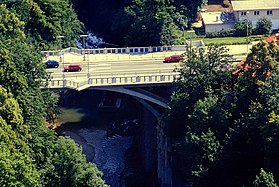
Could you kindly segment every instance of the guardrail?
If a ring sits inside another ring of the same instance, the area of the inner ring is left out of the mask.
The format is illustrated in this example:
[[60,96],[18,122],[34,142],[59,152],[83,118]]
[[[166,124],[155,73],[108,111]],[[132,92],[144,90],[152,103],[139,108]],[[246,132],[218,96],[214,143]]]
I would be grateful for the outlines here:
[[93,86],[97,87],[104,86],[113,86],[130,85],[134,85],[153,84],[170,83],[174,82],[178,77],[179,79],[180,73],[178,72],[173,72],[171,73],[165,74],[143,75],[116,76],[96,77],[90,78],[90,77],[86,80],[79,81],[75,80],[59,79],[55,79],[49,80],[48,84],[48,88],[68,88],[78,90],[82,90]]
[[[133,47],[113,48],[104,48],[84,49],[80,49],[72,47],[67,48],[65,49],[53,51],[42,51],[43,56],[57,56],[60,54],[70,53],[83,54],[143,54],[156,52],[171,51],[185,51],[186,49],[186,45],[172,45],[170,46],[160,46],[140,47]],[[191,46],[198,47],[205,46],[202,40],[200,41],[195,41],[191,42]]]

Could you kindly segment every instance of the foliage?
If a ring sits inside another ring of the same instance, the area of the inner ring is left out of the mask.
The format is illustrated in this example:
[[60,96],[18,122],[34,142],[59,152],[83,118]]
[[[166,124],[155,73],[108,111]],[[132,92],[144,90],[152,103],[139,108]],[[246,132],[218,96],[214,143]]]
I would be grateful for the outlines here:
[[[176,44],[180,42],[178,35],[182,31],[190,28],[191,24],[196,19],[198,10],[206,4],[208,0],[198,0],[194,1],[188,0],[184,1],[180,0],[145,0],[141,1],[135,0],[105,0],[101,1],[95,0],[85,0],[81,1],[77,0],[73,0],[75,7],[79,12],[80,17],[84,22],[87,28],[101,37],[108,41],[107,45],[118,46],[148,46],[161,45]],[[92,7],[94,7],[94,11],[92,11]],[[95,20],[93,24],[91,20]]]
[[257,175],[255,180],[254,183],[254,187],[278,187],[278,186],[274,181],[272,173],[268,172],[265,172],[261,167],[261,170],[259,174],[260,175]]
[[[101,174],[94,164],[86,163],[85,157],[81,154],[81,150],[70,140],[65,140],[46,127],[46,117],[53,116],[57,111],[56,104],[58,97],[52,93],[41,89],[44,85],[43,80],[48,77],[41,59],[41,55],[38,47],[45,47],[39,42],[48,42],[49,47],[55,43],[52,39],[51,32],[58,34],[57,29],[52,26],[63,27],[65,32],[68,36],[67,40],[71,43],[73,38],[77,36],[79,21],[75,20],[76,16],[71,8],[69,1],[43,1],[22,0],[16,1],[6,0],[0,7],[0,18],[1,22],[0,27],[1,31],[0,42],[0,129],[1,133],[0,148],[0,182],[1,186],[99,186],[106,186],[101,178]],[[74,163],[60,173],[59,171],[68,162]],[[61,180],[63,178],[70,181]],[[69,172],[63,173],[69,169]]]
[[23,33],[24,22],[19,20],[14,13],[11,12],[7,9],[5,4],[1,4],[0,7],[0,16],[1,14],[0,21],[0,31],[2,34],[7,35],[10,39],[12,38],[16,39],[16,38],[20,39],[24,39],[24,31]]
[[36,169],[35,165],[33,161],[28,154],[29,150],[27,142],[27,138],[31,136],[27,132],[27,127],[23,123],[23,119],[21,115],[21,111],[17,102],[10,93],[9,95],[6,90],[1,86],[0,87],[0,131],[1,135],[0,142],[0,181],[1,186],[41,186],[39,182],[39,173]]
[[206,37],[209,38],[221,37],[225,37],[234,36],[235,30],[233,29],[227,30],[223,30],[222,28],[222,30],[218,32],[214,32],[206,33]]
[[4,0],[5,5],[6,4],[10,11],[14,12],[21,21],[25,23],[24,30],[26,36],[29,42],[34,44],[44,50],[51,49],[49,48],[56,49],[59,47],[59,42],[56,36],[62,35],[66,37],[63,40],[63,46],[73,46],[75,38],[79,38],[79,35],[82,31],[83,24],[78,20],[76,15],[69,0],[16,0],[18,1],[10,0]]
[[243,21],[239,21],[235,23],[234,28],[235,32],[235,36],[245,36],[249,35],[248,36],[252,34],[252,23],[250,21],[244,20]]
[[265,17],[261,17],[263,18],[259,18],[257,21],[255,29],[255,33],[258,34],[270,34],[271,32],[272,27],[272,23],[270,19]]
[[97,187],[106,186],[100,177],[103,175],[98,171],[96,165],[89,163],[87,165],[85,157],[82,153],[80,148],[78,148],[75,142],[69,138],[59,137],[55,146],[55,151],[53,155],[53,159],[54,171],[48,174],[52,176],[51,183],[47,184],[53,186],[62,186],[66,187],[70,186],[74,186],[78,187],[83,186],[88,186]]
[[[186,185],[199,186],[251,186],[261,167],[273,173],[275,181],[279,178],[278,165],[279,152],[277,146],[279,141],[278,137],[279,111],[279,47],[272,43],[268,43],[263,41],[252,47],[251,52],[247,57],[242,69],[238,70],[235,80],[232,83],[229,69],[220,71],[219,67],[229,60],[224,56],[226,51],[219,48],[213,47],[206,52],[191,50],[187,52],[183,68],[181,72],[181,78],[176,81],[176,90],[172,96],[171,109],[167,112],[165,121],[167,126],[166,131],[173,142],[174,159],[178,170],[184,180]],[[257,180],[257,185],[267,184],[272,178],[260,176]]]

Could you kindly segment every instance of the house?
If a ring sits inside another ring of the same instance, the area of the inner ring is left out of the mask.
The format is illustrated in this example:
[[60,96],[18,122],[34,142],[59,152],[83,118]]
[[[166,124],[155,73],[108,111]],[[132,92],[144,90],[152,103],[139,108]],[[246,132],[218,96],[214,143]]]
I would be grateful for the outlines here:
[[272,35],[264,39],[265,41],[271,43],[273,40],[278,46],[279,44],[279,32],[277,33]]
[[207,33],[214,32],[218,32],[222,30],[228,30],[233,28],[235,23],[234,16],[231,12],[201,12],[201,13],[203,24],[205,27],[205,32]]
[[255,26],[259,18],[264,17],[269,18],[272,23],[272,30],[276,30],[279,29],[279,0],[231,0],[231,6],[229,10],[223,11],[205,11],[201,12],[201,14],[206,33],[217,32],[222,30],[226,30],[230,29],[234,27],[235,22],[245,20],[251,21],[253,26]]
[[272,23],[272,30],[276,30],[279,29],[279,0],[231,0],[232,7],[234,15],[236,21],[247,20],[251,21],[253,26],[256,26],[257,20],[262,17],[265,17],[270,19]]

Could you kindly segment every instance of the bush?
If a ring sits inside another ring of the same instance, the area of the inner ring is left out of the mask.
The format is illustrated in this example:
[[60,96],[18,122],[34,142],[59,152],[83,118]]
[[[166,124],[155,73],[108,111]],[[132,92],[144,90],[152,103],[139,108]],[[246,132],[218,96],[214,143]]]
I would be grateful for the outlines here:
[[252,33],[252,23],[249,21],[247,22],[247,20],[242,20],[244,21],[238,21],[235,25],[234,27],[235,31],[234,35],[237,36],[247,36],[247,24],[248,24],[248,35],[251,35]]
[[221,37],[225,37],[234,36],[235,30],[233,29],[227,30],[223,30],[222,28],[222,30],[218,32],[206,33],[206,37],[209,38]]
[[255,33],[256,34],[269,34],[271,33],[272,23],[270,19],[269,18],[261,17],[263,18],[259,18],[256,24]]

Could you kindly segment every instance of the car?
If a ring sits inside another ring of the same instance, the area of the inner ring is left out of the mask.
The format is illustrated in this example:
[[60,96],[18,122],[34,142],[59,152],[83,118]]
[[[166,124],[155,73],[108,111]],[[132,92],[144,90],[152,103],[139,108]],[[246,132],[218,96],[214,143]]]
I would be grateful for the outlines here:
[[164,62],[163,60],[164,63],[175,62],[179,62],[185,59],[184,58],[182,55],[173,55],[169,57],[165,57]]
[[65,66],[63,71],[66,72],[82,71],[80,70],[82,69],[81,66],[78,64],[70,64],[69,66]]
[[58,61],[54,60],[49,60],[45,62],[46,69],[47,68],[58,68],[59,66],[59,65]]

